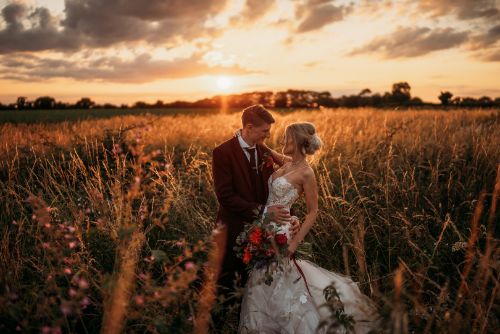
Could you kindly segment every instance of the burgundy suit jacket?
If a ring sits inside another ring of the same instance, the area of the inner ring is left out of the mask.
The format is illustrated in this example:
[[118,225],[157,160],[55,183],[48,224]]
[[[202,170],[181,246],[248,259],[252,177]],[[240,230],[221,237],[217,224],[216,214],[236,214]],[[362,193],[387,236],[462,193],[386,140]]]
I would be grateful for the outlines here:
[[230,227],[236,225],[242,229],[244,223],[253,221],[257,216],[258,209],[259,205],[265,204],[268,194],[268,179],[274,171],[273,166],[263,162],[263,156],[266,151],[270,156],[270,151],[261,145],[256,145],[257,149],[260,180],[264,188],[265,194],[264,200],[259,201],[252,185],[252,180],[249,167],[249,162],[244,153],[239,143],[238,139],[236,136],[218,146],[213,151],[213,161],[212,168],[215,190],[219,205],[217,216],[217,221]]
[[259,214],[259,206],[265,204],[268,196],[268,179],[274,171],[273,166],[263,162],[263,154],[270,151],[261,145],[256,145],[257,149],[260,181],[264,189],[264,193],[259,200],[252,182],[250,164],[243,151],[236,136],[230,139],[216,147],[213,151],[213,161],[212,168],[215,191],[219,204],[217,216],[217,222],[227,226],[226,232],[221,243],[224,253],[221,265],[221,274],[227,278],[222,277],[219,283],[227,286],[231,283],[230,279],[236,270],[245,276],[243,262],[236,257],[233,249],[237,235],[243,230],[245,224],[253,221]]

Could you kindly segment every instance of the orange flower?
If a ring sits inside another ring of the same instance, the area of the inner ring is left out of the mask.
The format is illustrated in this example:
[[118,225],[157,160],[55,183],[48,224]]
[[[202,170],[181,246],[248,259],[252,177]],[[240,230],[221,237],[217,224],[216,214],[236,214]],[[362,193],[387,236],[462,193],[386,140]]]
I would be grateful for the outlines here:
[[249,248],[245,248],[244,250],[243,259],[244,264],[246,265],[251,261],[252,255],[248,249]]
[[253,245],[258,245],[261,243],[262,239],[262,231],[260,228],[255,228],[250,234],[249,239]]

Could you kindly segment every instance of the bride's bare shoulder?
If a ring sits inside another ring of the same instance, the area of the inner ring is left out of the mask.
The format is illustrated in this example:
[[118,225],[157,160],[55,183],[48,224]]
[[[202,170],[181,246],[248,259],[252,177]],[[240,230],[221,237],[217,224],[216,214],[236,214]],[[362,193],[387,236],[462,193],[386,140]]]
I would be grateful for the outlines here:
[[315,180],[315,174],[313,169],[311,166],[307,166],[303,169],[302,174],[302,175],[304,182],[313,181]]

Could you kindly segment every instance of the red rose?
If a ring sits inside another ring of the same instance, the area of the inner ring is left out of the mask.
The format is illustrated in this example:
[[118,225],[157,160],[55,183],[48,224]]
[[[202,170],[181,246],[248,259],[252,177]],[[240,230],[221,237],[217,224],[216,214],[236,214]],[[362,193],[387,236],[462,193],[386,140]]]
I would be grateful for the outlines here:
[[286,234],[276,234],[275,239],[278,245],[284,245],[286,244],[288,240]]
[[272,156],[269,156],[266,163],[266,167],[272,167],[274,165],[274,161]]

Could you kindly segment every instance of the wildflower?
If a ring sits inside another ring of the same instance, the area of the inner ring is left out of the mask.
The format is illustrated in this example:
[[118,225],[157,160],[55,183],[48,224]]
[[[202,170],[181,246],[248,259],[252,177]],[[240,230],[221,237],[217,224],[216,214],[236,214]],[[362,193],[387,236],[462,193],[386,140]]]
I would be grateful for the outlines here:
[[84,279],[83,278],[79,280],[78,281],[78,286],[82,289],[87,289],[89,287],[89,283]]
[[191,261],[189,261],[185,263],[185,269],[188,270],[194,269],[195,267],[194,263]]
[[80,305],[84,308],[86,308],[90,303],[89,299],[87,298],[89,297],[85,297],[81,300]]
[[75,248],[77,243],[73,241],[71,242],[69,242],[68,245],[70,249],[71,249]]
[[71,309],[69,305],[66,303],[64,301],[60,307],[61,312],[66,316],[71,314]]
[[65,274],[70,275],[72,272],[70,268],[65,268],[64,271]]
[[18,225],[17,221],[15,220],[13,220],[12,223],[14,225]]
[[142,306],[144,303],[144,297],[142,295],[139,295],[135,296],[134,300],[137,305]]

